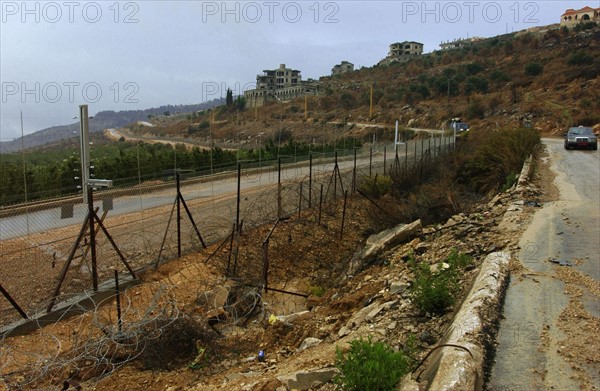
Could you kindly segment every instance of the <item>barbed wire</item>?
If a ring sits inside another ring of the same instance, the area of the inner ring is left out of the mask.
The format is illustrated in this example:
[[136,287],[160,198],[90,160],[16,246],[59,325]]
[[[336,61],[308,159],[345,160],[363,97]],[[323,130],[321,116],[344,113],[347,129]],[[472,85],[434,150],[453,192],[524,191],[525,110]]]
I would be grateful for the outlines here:
[[[164,343],[168,341],[179,350],[170,358],[179,357],[183,351],[192,356],[197,355],[195,340],[215,350],[214,342],[222,330],[232,326],[245,326],[250,318],[266,319],[271,304],[264,302],[262,277],[263,257],[261,244],[267,234],[238,235],[231,229],[236,217],[235,197],[223,200],[213,199],[194,198],[187,204],[198,221],[201,233],[213,247],[204,251],[198,242],[195,230],[185,217],[181,222],[184,254],[201,250],[194,261],[184,263],[176,279],[166,274],[159,282],[144,283],[143,288],[130,288],[121,294],[121,317],[117,318],[114,294],[104,299],[95,299],[93,293],[80,293],[90,285],[90,267],[85,244],[77,250],[82,254],[67,273],[67,279],[59,296],[61,303],[76,299],[89,305],[73,304],[58,318],[72,334],[65,334],[41,323],[35,336],[44,350],[22,348],[5,334],[0,337],[0,377],[13,387],[36,387],[70,381],[75,383],[96,382],[129,362],[140,360],[148,367],[168,365],[169,359]],[[285,181],[280,192],[276,183],[263,188],[244,190],[240,212],[245,230],[262,226],[279,218],[299,214],[299,218],[281,228],[271,241],[272,253],[286,254],[295,236],[306,235],[306,226],[311,223],[321,234],[312,234],[314,246],[325,249],[338,238],[331,229],[339,225],[343,196],[339,191],[334,200],[332,191],[326,198],[325,189],[338,179],[330,163],[313,171],[312,188],[308,188],[306,175]],[[159,212],[136,210],[145,217],[126,220],[119,216],[107,217],[105,224],[136,271],[156,264],[163,236],[167,234],[162,261],[177,257],[176,228],[174,223],[167,229],[171,205],[164,205]],[[75,237],[62,234],[65,239],[40,240],[44,236],[40,233],[37,246],[30,245],[27,250],[2,253],[2,281],[32,279],[27,266],[16,267],[7,273],[6,260],[16,257],[17,265],[35,251],[33,262],[41,265],[44,279],[30,284],[26,293],[15,289],[17,301],[27,303],[27,313],[31,316],[47,306],[61,266]],[[99,276],[101,280],[110,280],[113,272],[127,273],[107,240],[98,235]],[[354,173],[352,165],[340,169],[339,184],[345,190],[351,189],[357,177],[371,174],[374,166],[361,166]],[[217,308],[206,303],[216,289],[228,285],[227,299]],[[219,310],[224,316],[218,320],[218,326],[208,324],[206,314],[212,310]],[[207,268],[213,268],[221,278],[209,280],[197,278]],[[196,292],[194,298],[177,296],[178,287],[183,285]],[[278,285],[285,290],[294,273],[283,277],[276,271]],[[322,208],[329,220],[321,225],[315,223]],[[221,243],[225,243],[210,260],[208,255]],[[341,266],[331,262],[329,276]],[[238,263],[237,274],[230,271],[232,262]],[[67,319],[66,314],[85,314]],[[1,307],[3,316],[11,308]],[[310,197],[312,202],[311,209],[307,209]],[[383,165],[374,168],[380,173]],[[8,241],[2,241],[3,250]]]

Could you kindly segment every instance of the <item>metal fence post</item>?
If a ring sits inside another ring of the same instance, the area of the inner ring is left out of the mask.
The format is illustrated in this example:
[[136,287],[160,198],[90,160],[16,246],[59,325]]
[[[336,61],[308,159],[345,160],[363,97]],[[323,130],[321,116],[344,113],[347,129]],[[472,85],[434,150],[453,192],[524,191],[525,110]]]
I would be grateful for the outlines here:
[[178,254],[178,258],[182,257],[181,256],[181,212],[180,201],[181,197],[180,192],[180,175],[179,171],[176,171],[176,180],[177,202],[177,213],[176,217],[177,221],[177,238]]
[[309,208],[313,207],[312,206],[312,160],[312,153],[310,153],[309,158],[309,185],[308,204]]
[[90,247],[91,253],[92,275],[93,290],[96,292],[98,291],[98,278],[97,267],[96,244],[95,238],[94,215],[95,215],[93,203],[93,190],[92,186],[88,186],[87,194],[88,208],[88,214],[89,222],[88,222],[90,234]]

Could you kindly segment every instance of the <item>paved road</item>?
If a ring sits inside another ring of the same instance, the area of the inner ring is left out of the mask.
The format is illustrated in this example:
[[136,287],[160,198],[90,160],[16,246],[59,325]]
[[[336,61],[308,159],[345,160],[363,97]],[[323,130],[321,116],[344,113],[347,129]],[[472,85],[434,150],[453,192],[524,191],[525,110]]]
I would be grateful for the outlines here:
[[[87,205],[79,204],[74,206],[74,214],[72,218],[61,219],[61,208],[32,211],[26,214],[0,219],[0,240],[24,236],[34,233],[48,231],[56,228],[81,224],[87,212]],[[141,197],[137,195],[119,197],[114,199],[110,215],[114,216],[146,209],[172,204],[175,196],[174,188],[145,194]],[[220,197],[235,193],[237,188],[237,181],[234,175],[225,176],[221,174],[210,181],[182,186],[182,192],[186,200],[191,200],[210,197]],[[242,185],[242,192],[276,184],[278,180],[277,173],[272,165],[260,171],[243,172]],[[421,155],[421,148],[425,149],[439,147],[441,142],[445,145],[451,142],[451,138],[437,138],[433,141],[410,143],[406,145],[400,145],[398,151],[399,156]],[[374,170],[382,166],[384,159],[384,144],[373,148],[373,155],[371,163],[368,149],[357,157],[357,167],[364,173],[372,162]],[[299,180],[309,176],[308,160],[302,165],[282,166],[282,181]],[[333,158],[319,160],[317,154],[313,167],[313,178],[322,175],[330,175],[334,167]],[[353,170],[354,160],[350,157],[345,159],[340,158],[338,168],[342,171]],[[393,144],[388,144],[385,158],[388,166],[394,162]]]
[[[86,215],[88,206],[78,203],[74,208],[74,213],[72,218],[61,219],[61,209],[57,208],[35,211],[25,214],[0,219],[0,240],[3,240],[75,224],[79,225]],[[141,197],[137,195],[115,197],[110,215],[112,216],[173,204],[175,193],[174,188],[167,189],[145,194]],[[181,192],[188,201],[200,198],[215,197],[220,197],[235,193],[237,188],[237,181],[234,171],[228,174],[223,173],[206,182],[186,185],[184,181]],[[273,170],[273,166],[269,166],[259,172],[255,171],[243,176],[241,185],[244,192],[261,187],[276,184],[278,180],[277,172]],[[298,179],[308,176],[309,170],[307,166],[301,167],[288,167],[282,168],[282,181]],[[315,164],[313,168],[313,175],[331,173],[333,164],[329,158],[328,161],[320,164]],[[354,161],[340,161],[339,166],[341,170],[351,169]],[[383,153],[377,153],[374,157],[374,163],[380,165],[383,160]],[[368,158],[362,157],[357,163],[362,165],[369,164]]]
[[[586,324],[598,323],[600,316],[600,298],[592,294],[587,287],[597,285],[600,280],[600,160],[598,151],[564,151],[561,139],[543,139],[548,151],[551,168],[556,174],[555,183],[561,194],[557,201],[548,203],[538,210],[521,238],[519,259],[526,271],[513,273],[507,293],[504,311],[505,318],[500,326],[496,359],[488,386],[489,390],[561,390],[598,389],[600,385],[600,373],[598,364],[587,362],[586,351],[590,342],[600,346],[597,329],[594,336],[583,330]],[[586,286],[575,284],[583,293],[580,297],[572,292],[560,277],[559,268],[569,266],[560,266],[548,260],[564,260],[573,262],[572,270],[580,273],[579,280],[583,282],[588,275],[593,281]],[[580,301],[588,319],[585,323],[573,322],[565,324],[565,320],[560,318],[570,301]],[[599,347],[593,347],[596,357]],[[571,356],[568,363],[564,356]]]

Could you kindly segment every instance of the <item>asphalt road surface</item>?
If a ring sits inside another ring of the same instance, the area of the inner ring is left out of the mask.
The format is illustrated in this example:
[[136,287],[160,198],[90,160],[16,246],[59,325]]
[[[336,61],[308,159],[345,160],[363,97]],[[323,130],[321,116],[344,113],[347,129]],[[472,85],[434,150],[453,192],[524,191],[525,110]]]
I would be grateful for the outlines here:
[[[556,139],[543,139],[549,154],[550,169],[556,174],[554,182],[560,193],[558,201],[547,203],[535,213],[531,222],[520,240],[519,260],[524,268],[524,272],[512,274],[504,308],[504,320],[500,323],[497,351],[488,386],[488,390],[597,390],[600,386],[600,375],[597,362],[590,362],[585,353],[587,342],[595,343],[600,346],[597,329],[594,337],[582,332],[581,338],[585,342],[579,345],[570,329],[581,327],[586,323],[571,322],[565,323],[564,312],[572,300],[580,300],[587,317],[587,323],[596,323],[600,317],[600,299],[583,285],[581,298],[573,296],[560,276],[560,268],[570,268],[579,273],[581,282],[591,276],[592,286],[600,281],[600,161],[598,151],[567,151],[563,149],[563,141]],[[571,266],[562,266],[551,261],[569,261]],[[598,348],[592,348],[597,358]]]
[[[80,225],[87,212],[87,205],[78,203],[74,208],[74,214],[72,218],[61,219],[61,208],[38,210],[31,209],[29,213],[0,219],[0,240],[4,240],[50,230],[75,224]],[[117,197],[113,199],[113,208],[109,214],[113,216],[172,204],[175,196],[174,188],[147,193],[141,197],[137,195]],[[182,193],[187,200],[211,197],[221,197],[231,194],[235,194],[237,187],[237,180],[233,171],[233,175],[217,175],[211,180],[202,183],[188,184],[182,181]],[[247,171],[243,170],[241,187],[243,192],[275,184],[279,181],[275,165],[271,165],[260,171]],[[402,158],[399,163],[404,163],[403,157],[407,154],[409,158],[415,154],[420,155],[421,149],[438,148],[441,144],[446,145],[451,142],[450,138],[441,139],[437,138],[433,141],[410,143],[406,146],[400,145],[397,152]],[[373,149],[372,161],[370,161],[368,148],[362,155],[357,156],[357,167],[362,173],[368,172],[369,164],[373,164],[373,170],[382,166],[384,159],[384,146],[380,145]],[[308,160],[302,164],[282,166],[281,181],[287,181],[308,178],[309,173]],[[313,169],[313,178],[323,175],[331,175],[334,166],[333,159],[319,160],[317,155],[314,160]],[[351,156],[339,160],[339,171],[349,171],[353,169],[354,162]],[[388,166],[394,163],[394,151],[393,144],[388,144],[387,149],[386,162]]]

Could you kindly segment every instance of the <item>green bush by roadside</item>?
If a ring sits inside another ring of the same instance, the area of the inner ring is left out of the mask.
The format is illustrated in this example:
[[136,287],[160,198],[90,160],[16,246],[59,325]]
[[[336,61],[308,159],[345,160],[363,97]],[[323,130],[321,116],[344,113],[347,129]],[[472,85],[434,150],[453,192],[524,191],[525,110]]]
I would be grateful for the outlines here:
[[459,182],[464,184],[472,190],[482,193],[487,193],[491,191],[500,190],[508,184],[520,172],[525,160],[540,144],[540,135],[532,128],[504,129],[480,133],[469,141],[470,153],[463,163],[457,174]]
[[412,357],[416,348],[416,341],[414,337],[410,338],[402,351],[395,351],[384,342],[373,342],[370,335],[366,340],[362,338],[356,339],[350,342],[350,350],[344,353],[340,349],[336,349],[336,367],[340,370],[340,374],[335,377],[334,381],[342,390],[351,391],[392,391],[404,375],[410,371],[415,361]]
[[472,259],[468,255],[461,253],[454,249],[445,261],[439,263],[436,268],[432,268],[429,264],[416,261],[413,257],[409,262],[411,268],[415,276],[415,280],[411,288],[411,299],[414,305],[424,314],[428,314],[437,315],[445,313],[455,302],[456,297],[460,291],[460,276],[466,267],[472,263]]

